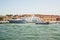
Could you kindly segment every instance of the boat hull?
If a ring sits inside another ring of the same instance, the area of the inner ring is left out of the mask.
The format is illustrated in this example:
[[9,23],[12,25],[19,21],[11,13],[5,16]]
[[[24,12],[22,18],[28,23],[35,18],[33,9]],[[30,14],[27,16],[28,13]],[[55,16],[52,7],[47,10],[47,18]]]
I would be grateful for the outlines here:
[[26,23],[26,21],[24,20],[9,20],[9,23]]
[[49,24],[49,22],[42,22],[44,23],[38,22],[40,23],[34,23],[37,24]]

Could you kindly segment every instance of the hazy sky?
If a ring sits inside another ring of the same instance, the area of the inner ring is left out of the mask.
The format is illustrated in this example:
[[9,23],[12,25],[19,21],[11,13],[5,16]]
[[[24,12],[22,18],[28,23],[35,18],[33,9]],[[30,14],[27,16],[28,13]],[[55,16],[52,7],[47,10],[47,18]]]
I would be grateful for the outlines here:
[[31,13],[35,13],[38,14],[36,13],[43,14],[56,14],[60,15],[60,0],[0,0],[0,15],[13,14],[18,14]]

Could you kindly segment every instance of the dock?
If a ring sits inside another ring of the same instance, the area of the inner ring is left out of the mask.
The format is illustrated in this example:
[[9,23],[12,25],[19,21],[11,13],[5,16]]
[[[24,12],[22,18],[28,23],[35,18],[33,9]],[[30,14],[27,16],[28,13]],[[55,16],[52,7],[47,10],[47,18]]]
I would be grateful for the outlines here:
[[9,21],[0,21],[0,24],[4,24],[9,23]]

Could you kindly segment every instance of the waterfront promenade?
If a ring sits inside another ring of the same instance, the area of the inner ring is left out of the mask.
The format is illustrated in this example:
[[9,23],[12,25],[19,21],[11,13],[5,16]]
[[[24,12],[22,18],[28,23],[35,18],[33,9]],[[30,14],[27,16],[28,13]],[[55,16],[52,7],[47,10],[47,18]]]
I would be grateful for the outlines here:
[[4,24],[9,23],[9,21],[0,21],[0,24]]

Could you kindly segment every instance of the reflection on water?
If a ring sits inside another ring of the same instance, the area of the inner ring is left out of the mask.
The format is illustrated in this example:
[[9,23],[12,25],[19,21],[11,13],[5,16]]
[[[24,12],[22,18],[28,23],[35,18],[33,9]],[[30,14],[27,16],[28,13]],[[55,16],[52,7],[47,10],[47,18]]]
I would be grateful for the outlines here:
[[0,40],[60,40],[60,25],[59,24],[55,24],[43,25],[38,25],[31,23],[27,24],[0,24]]

